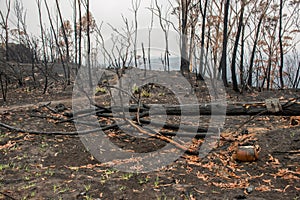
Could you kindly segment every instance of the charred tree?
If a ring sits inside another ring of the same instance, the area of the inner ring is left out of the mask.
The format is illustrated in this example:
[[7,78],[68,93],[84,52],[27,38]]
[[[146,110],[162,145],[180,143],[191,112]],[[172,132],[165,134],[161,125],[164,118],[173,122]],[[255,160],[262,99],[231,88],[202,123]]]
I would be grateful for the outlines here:
[[243,23],[244,12],[244,8],[245,6],[243,1],[241,1],[241,9],[239,19],[238,28],[234,45],[233,52],[231,68],[232,78],[233,90],[237,92],[239,91],[237,80],[236,69],[236,60],[239,42],[242,29]]
[[227,63],[226,59],[227,55],[228,34],[228,24],[229,12],[230,0],[226,0],[224,9],[223,34],[223,41],[222,54],[219,68],[219,72],[221,72],[222,78],[223,83],[225,87],[228,87],[227,76]]

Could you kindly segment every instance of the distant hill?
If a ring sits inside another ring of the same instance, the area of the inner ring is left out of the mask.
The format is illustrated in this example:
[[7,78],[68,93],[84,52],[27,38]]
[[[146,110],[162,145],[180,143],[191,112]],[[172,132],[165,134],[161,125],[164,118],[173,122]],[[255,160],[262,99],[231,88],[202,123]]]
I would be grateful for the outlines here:
[[[31,49],[28,48],[24,45],[23,44],[9,43],[8,48],[8,59],[9,61],[13,61],[21,63],[30,63],[31,61]],[[6,60],[6,53],[5,44],[1,43],[3,44],[0,44],[0,59],[2,60]]]

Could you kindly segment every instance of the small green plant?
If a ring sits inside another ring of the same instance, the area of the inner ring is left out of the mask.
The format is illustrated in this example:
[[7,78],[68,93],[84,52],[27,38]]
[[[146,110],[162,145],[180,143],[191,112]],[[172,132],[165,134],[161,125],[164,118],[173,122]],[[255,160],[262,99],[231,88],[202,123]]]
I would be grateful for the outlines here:
[[36,193],[35,191],[32,191],[30,195],[31,197],[35,197]]
[[148,91],[144,90],[142,90],[141,96],[147,98],[149,98],[151,95]]
[[[166,195],[163,193],[161,197],[157,197],[157,200],[167,200],[168,199]],[[174,197],[173,199],[175,199]]]
[[159,187],[159,177],[157,176],[154,182],[154,186],[155,188]]
[[142,179],[138,179],[138,183],[141,184],[141,185],[146,183],[149,182],[149,178],[147,177],[143,178],[145,179],[140,178]]
[[117,171],[110,169],[108,169],[104,171],[104,173],[106,176],[116,173]]
[[106,183],[106,179],[105,178],[101,178],[100,182],[102,185]]
[[93,200],[93,197],[86,195],[85,198],[87,200]]
[[44,174],[46,175],[53,176],[55,172],[53,170],[49,169],[47,169]]
[[11,162],[9,165],[12,169],[18,169],[18,165],[17,167],[16,163]]
[[53,192],[56,193],[56,192],[58,188],[58,187],[55,183],[53,186]]
[[126,190],[127,187],[122,185],[122,186],[119,187],[119,190],[122,191]]
[[30,170],[29,165],[25,164],[27,165],[24,165],[24,170],[27,172],[31,171]]
[[25,90],[25,92],[30,93],[31,91],[30,87],[26,87]]
[[42,174],[40,172],[36,172],[35,175],[35,177],[40,177]]
[[15,157],[17,158],[16,159],[20,161],[21,159],[22,161],[23,157],[19,155]]
[[30,184],[23,186],[22,189],[26,190],[36,186],[36,184],[34,183],[30,183]]
[[69,190],[69,188],[67,187],[64,188],[56,185],[55,183],[53,186],[53,192],[59,194],[59,193],[63,193]]
[[107,93],[107,90],[105,88],[97,86],[96,89],[96,93],[103,93],[103,94]]
[[0,164],[0,171],[4,170],[10,167],[9,166],[8,164],[7,164]]
[[69,191],[69,188],[68,187],[64,187],[66,188],[62,188],[61,191],[60,189],[58,193],[63,193]]
[[123,180],[128,180],[134,175],[131,173],[125,173],[127,174],[123,174],[122,177]]
[[291,132],[290,135],[293,139],[294,138],[296,134],[295,132]]
[[50,145],[45,142],[41,142],[43,143],[39,146],[43,149],[49,146]]
[[132,88],[132,93],[134,94],[138,94],[140,91],[139,87],[135,84],[134,85]]
[[87,192],[91,189],[91,185],[89,183],[88,185],[84,185],[85,191]]

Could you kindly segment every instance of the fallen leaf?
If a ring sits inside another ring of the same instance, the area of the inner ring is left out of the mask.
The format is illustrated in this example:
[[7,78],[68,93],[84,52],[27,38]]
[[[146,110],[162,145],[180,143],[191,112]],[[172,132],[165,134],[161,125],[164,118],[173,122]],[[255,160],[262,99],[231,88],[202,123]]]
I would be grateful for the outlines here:
[[276,174],[272,174],[275,178],[278,177],[280,177],[286,180],[293,179],[300,180],[300,177],[297,175],[300,175],[300,173],[299,172],[295,172],[287,169],[279,169],[277,173]]
[[260,186],[255,188],[255,190],[264,192],[268,191],[272,191],[271,190],[270,186],[264,185],[260,185]]
[[5,149],[9,149],[16,145],[16,142],[14,141],[8,141],[7,144],[0,146],[0,150]]
[[198,178],[204,181],[208,181],[209,180],[209,176],[204,174],[201,174],[198,170],[197,174],[197,178]]
[[272,165],[280,165],[280,161],[276,158],[275,158],[270,154],[268,154],[269,158],[268,163],[270,163]]

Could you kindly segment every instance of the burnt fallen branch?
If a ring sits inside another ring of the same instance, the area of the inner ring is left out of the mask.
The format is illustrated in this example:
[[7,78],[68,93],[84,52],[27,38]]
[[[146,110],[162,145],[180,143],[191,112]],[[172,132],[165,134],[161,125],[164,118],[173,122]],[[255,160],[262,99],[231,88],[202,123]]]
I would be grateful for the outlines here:
[[[275,112],[271,110],[267,106],[266,102],[228,102],[227,104],[213,103],[192,104],[180,105],[169,105],[153,104],[141,105],[135,104],[128,106],[99,107],[83,110],[73,113],[67,112],[63,114],[66,116],[71,117],[82,114],[91,112],[95,112],[99,114],[127,111],[128,112],[136,113],[137,112],[142,113],[143,116],[149,116],[149,112],[151,109],[151,115],[160,115],[164,114],[171,115],[182,115],[182,114],[191,116],[204,115],[226,115],[230,116],[245,115],[256,115],[262,113],[265,115],[271,115],[294,116],[300,116],[300,103],[297,98],[289,100],[281,100],[279,104],[280,110]],[[226,110],[226,112],[223,111]]]
[[[192,116],[203,115],[223,115],[225,114],[230,116],[243,115],[256,115],[260,113],[264,113],[266,115],[300,116],[300,103],[297,98],[289,100],[280,100],[280,110],[275,112],[274,112],[268,108],[266,102],[229,102],[223,105],[218,103],[187,104],[185,105],[163,105],[151,104],[139,106],[140,105],[135,104],[128,106],[116,106],[110,107],[103,109],[96,109],[98,113],[103,113],[122,112],[124,108],[124,110],[130,112],[138,112],[149,115],[149,111],[151,110],[151,115],[159,115],[163,114],[172,115],[188,115]],[[81,113],[90,112],[90,110],[82,110]],[[226,109],[226,113],[222,112]],[[67,115],[71,115],[69,112]]]
[[[141,133],[149,136],[157,138],[161,140],[172,144],[176,147],[180,149],[189,154],[193,155],[197,155],[200,153],[197,151],[192,151],[188,148],[181,144],[163,135],[158,132],[152,131],[150,132],[137,125],[132,121],[131,120],[127,120],[128,123],[135,128]],[[153,132],[155,133],[150,133]]]
[[[179,128],[183,131],[192,132],[203,133],[208,132],[208,128],[199,127],[197,128],[191,125],[184,125],[182,124],[180,125],[165,123],[156,122],[152,121],[150,123],[150,121],[142,119],[140,119],[140,122],[143,124],[149,124],[151,123],[151,125],[164,128],[167,129],[178,130]],[[209,127],[210,131],[218,131],[218,128],[216,127]]]
[[64,132],[59,131],[47,132],[42,131],[28,130],[22,129],[0,122],[0,127],[2,127],[8,129],[9,131],[13,131],[22,133],[26,133],[36,135],[61,135],[72,136],[76,136],[82,134],[87,134],[96,132],[101,131],[112,129],[113,129],[119,126],[120,125],[115,124],[106,126],[93,129],[82,131]]

